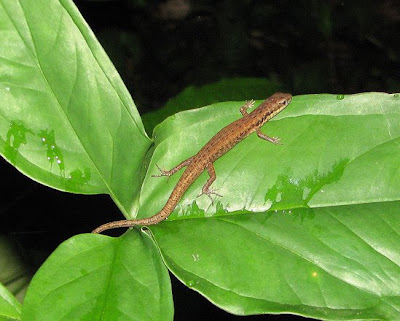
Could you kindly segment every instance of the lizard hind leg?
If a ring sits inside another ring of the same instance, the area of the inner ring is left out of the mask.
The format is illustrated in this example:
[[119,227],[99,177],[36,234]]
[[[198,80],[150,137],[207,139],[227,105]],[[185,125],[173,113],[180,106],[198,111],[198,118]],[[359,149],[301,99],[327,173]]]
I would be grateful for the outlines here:
[[215,169],[214,168],[213,163],[209,163],[206,167],[206,169],[210,177],[209,178],[204,185],[202,189],[202,193],[198,195],[198,197],[202,195],[207,195],[211,200],[213,203],[213,200],[211,196],[212,194],[218,196],[222,197],[223,196],[219,194],[209,188],[214,181],[215,181],[216,177]]
[[156,175],[150,175],[153,177],[159,177],[166,176],[170,177],[184,167],[189,165],[192,160],[193,157],[191,157],[183,161],[179,164],[170,170],[165,170],[161,168],[156,164],[156,166],[160,172],[160,174]]

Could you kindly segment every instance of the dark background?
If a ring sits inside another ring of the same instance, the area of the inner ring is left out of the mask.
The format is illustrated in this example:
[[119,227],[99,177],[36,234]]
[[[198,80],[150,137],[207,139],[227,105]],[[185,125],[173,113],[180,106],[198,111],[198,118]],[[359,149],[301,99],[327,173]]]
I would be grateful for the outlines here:
[[[158,1],[130,0],[88,1],[74,1],[116,66],[142,114],[160,107],[169,99],[189,85],[200,85],[232,77],[260,77],[272,79],[294,95],[309,93],[339,93],[343,94],[370,91],[398,92],[400,81],[400,8],[397,1],[386,0],[380,1],[359,0],[345,1],[326,0],[270,1],[186,1],[182,0]],[[56,191],[36,183],[21,174],[0,157],[0,171],[2,194],[0,206],[0,233],[4,233],[17,247],[28,270],[32,274],[61,242],[76,234],[88,232],[105,221],[120,219],[118,210],[109,197],[104,195],[92,196],[75,195]],[[175,320],[193,320],[195,316],[210,320],[306,320],[296,316],[264,316],[236,317],[222,311],[172,277],[175,306]]]

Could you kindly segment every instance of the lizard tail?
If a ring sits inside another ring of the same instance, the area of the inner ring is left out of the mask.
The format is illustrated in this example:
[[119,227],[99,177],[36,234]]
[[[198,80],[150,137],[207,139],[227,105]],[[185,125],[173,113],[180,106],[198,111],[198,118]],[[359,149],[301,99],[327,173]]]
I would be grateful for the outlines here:
[[133,220],[122,220],[109,222],[102,225],[93,230],[92,233],[98,234],[106,230],[117,228],[129,227],[138,226],[144,226],[153,225],[157,224],[165,219],[169,216],[172,211],[170,212],[169,212],[165,210],[166,205],[161,211],[154,215],[150,217],[141,219]]
[[176,187],[172,192],[168,200],[161,211],[154,215],[150,217],[141,219],[131,220],[122,220],[109,222],[102,225],[93,230],[92,232],[97,234],[110,229],[127,227],[155,225],[167,218],[172,212],[178,203],[182,196],[182,194]]
[[120,220],[118,221],[114,221],[107,223],[104,224],[98,227],[91,232],[97,234],[102,232],[106,230],[117,228],[127,227],[131,227],[139,224],[136,223],[136,220]]

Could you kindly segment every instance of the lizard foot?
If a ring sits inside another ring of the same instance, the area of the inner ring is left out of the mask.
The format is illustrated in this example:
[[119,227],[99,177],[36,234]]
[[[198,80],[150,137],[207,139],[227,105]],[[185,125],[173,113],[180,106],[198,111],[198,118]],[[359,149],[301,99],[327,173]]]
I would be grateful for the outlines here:
[[211,196],[211,195],[215,195],[220,197],[224,197],[213,190],[208,189],[206,190],[202,190],[202,192],[196,197],[199,197],[203,195],[207,195],[210,199],[212,203],[213,204],[214,204],[214,200]]
[[151,175],[151,177],[161,177],[165,176],[169,177],[173,174],[170,173],[170,171],[165,170],[161,168],[156,164],[156,166],[160,172],[160,174],[156,175]]
[[270,141],[274,144],[277,145],[283,145],[283,143],[279,140],[282,138],[276,137],[272,137]]

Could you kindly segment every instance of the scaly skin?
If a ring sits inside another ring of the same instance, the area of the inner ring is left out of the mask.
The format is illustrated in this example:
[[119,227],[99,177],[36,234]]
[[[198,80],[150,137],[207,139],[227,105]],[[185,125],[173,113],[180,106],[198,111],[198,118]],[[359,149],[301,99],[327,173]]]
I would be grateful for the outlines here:
[[125,227],[154,225],[164,220],[171,214],[186,191],[189,187],[200,175],[206,169],[210,177],[202,188],[202,194],[211,195],[213,192],[208,189],[216,177],[213,163],[245,138],[254,132],[261,138],[269,141],[275,144],[279,144],[279,138],[273,137],[272,138],[262,133],[260,129],[263,125],[286,107],[291,102],[292,95],[284,93],[275,93],[263,102],[254,110],[250,113],[247,113],[247,109],[253,106],[254,101],[248,102],[239,109],[243,117],[235,121],[223,128],[206,143],[197,154],[187,159],[172,169],[168,171],[161,170],[161,176],[170,176],[182,168],[187,166],[163,208],[156,214],[148,218],[133,220],[123,220],[111,222],[102,225],[95,229],[92,233],[100,233],[106,230],[116,228]]

